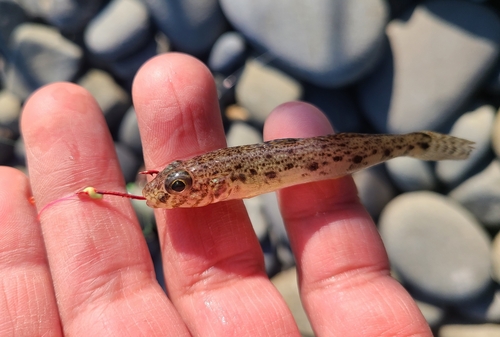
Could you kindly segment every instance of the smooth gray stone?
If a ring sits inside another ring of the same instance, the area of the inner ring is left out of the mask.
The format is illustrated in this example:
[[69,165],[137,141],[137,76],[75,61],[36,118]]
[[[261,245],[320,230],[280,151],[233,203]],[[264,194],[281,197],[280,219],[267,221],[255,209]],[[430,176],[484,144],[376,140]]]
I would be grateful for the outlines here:
[[411,192],[398,196],[387,205],[380,217],[379,228],[392,265],[404,282],[415,292],[426,298],[445,303],[462,303],[482,295],[493,284],[490,276],[491,262],[491,241],[487,233],[468,211],[452,200],[434,192]]
[[150,59],[157,55],[157,51],[158,47],[157,43],[152,37],[148,44],[142,48],[142,49],[135,53],[126,57],[111,61],[109,65],[111,72],[119,78],[131,84],[137,72],[142,65]]
[[444,309],[435,305],[423,301],[415,300],[416,303],[423,315],[430,327],[434,328],[440,325],[444,318],[446,313]]
[[180,51],[195,55],[201,55],[207,53],[220,35],[225,31],[227,24],[219,4],[218,0],[205,0],[201,2],[198,0],[141,0],[147,5],[154,20],[159,29],[168,36],[171,43],[174,49]]
[[359,171],[353,174],[353,177],[357,187],[359,197],[362,203],[368,211],[371,216],[376,219],[380,214],[385,206],[396,196],[396,191],[382,166],[376,166],[363,170]]
[[244,64],[244,61],[246,53],[246,42],[244,38],[240,33],[233,31],[227,32],[221,35],[214,44],[209,55],[207,63],[210,69],[214,72],[229,75]]
[[0,125],[0,165],[7,165],[13,156],[14,152],[14,149],[16,142],[15,138],[12,131],[6,127]]
[[462,305],[457,305],[456,310],[463,314],[463,315],[471,320],[485,322],[496,323],[500,323],[500,290],[496,290],[496,291],[489,293],[475,301]]
[[277,246],[281,243],[289,244],[289,240],[282,217],[280,211],[278,202],[277,197],[275,192],[262,194],[264,214],[268,220],[270,234],[272,242]]
[[266,65],[254,59],[246,62],[242,75],[236,85],[236,100],[238,104],[248,110],[253,120],[263,123],[274,108],[283,103],[300,99],[302,95],[302,87],[300,83],[285,73],[269,65]]
[[449,193],[449,196],[466,208],[484,225],[494,229],[500,229],[500,162],[498,159],[493,161],[486,169],[470,178],[465,181]]
[[336,132],[362,132],[366,131],[366,125],[353,92],[347,89],[338,89],[324,88],[309,84],[304,84],[304,95],[303,100],[317,107],[324,112],[332,124]]
[[448,324],[442,326],[439,330],[437,337],[496,337],[500,336],[500,324]]
[[137,120],[137,116],[135,110],[132,105],[126,112],[121,122],[118,133],[118,138],[119,142],[125,145],[134,152],[137,156],[142,157],[143,152],[142,147],[142,143],[141,139]]
[[280,293],[290,310],[301,333],[305,336],[314,336],[314,333],[302,305],[299,293],[297,276],[297,272],[296,268],[290,268],[290,269],[283,271],[272,278],[271,281]]
[[449,186],[453,186],[463,180],[472,169],[478,166],[482,162],[491,154],[490,143],[492,132],[492,127],[495,116],[495,109],[489,105],[483,105],[475,110],[461,116],[454,124],[449,134],[458,137],[467,139],[475,142],[474,149],[471,153],[468,159],[459,161],[439,161],[436,165],[436,174],[439,179]]
[[495,119],[493,123],[493,127],[491,140],[493,149],[497,157],[500,158],[500,113],[497,111]]
[[500,283],[500,234],[498,233],[497,233],[494,238],[492,246],[492,255],[491,253],[492,261],[492,276],[494,280],[498,283]]
[[14,148],[14,152],[15,160],[17,164],[25,166],[26,164],[26,151],[24,141],[22,137],[20,137],[15,141]]
[[231,125],[227,133],[226,138],[228,147],[260,143],[263,141],[261,132],[255,128],[245,123],[241,122],[235,122],[231,124]]
[[103,60],[114,60],[128,56],[139,51],[149,42],[152,37],[152,30],[150,26],[149,14],[145,5],[139,0],[112,0],[99,14],[92,19],[85,30],[84,38],[86,46],[92,54]]
[[125,113],[131,105],[131,100],[129,94],[115,82],[113,78],[107,73],[101,70],[92,69],[81,78],[78,82],[78,84],[85,88],[93,95],[102,111],[109,127],[112,132],[116,131]]
[[376,71],[358,86],[360,102],[368,119],[379,132],[403,133],[420,130],[433,130],[438,129],[453,120],[457,113],[476,91],[498,58],[500,47],[500,20],[496,13],[487,7],[465,1],[437,0],[423,2],[400,18],[391,21],[386,30],[392,51],[385,56],[383,61]]
[[388,19],[389,9],[386,1],[378,0],[367,1],[361,0],[310,0],[306,2],[299,0],[266,1],[262,0],[221,0],[221,5],[228,19],[251,43],[275,57],[279,65],[295,76],[320,86],[329,87],[339,87],[353,82],[367,74],[379,60],[385,45],[384,29]]
[[115,142],[115,150],[117,155],[121,170],[123,174],[124,178],[127,183],[134,182],[139,168],[141,164],[138,158],[134,155],[130,149],[124,145],[117,142]]
[[81,32],[90,19],[96,14],[104,1],[102,0],[52,0],[48,1],[32,0],[17,0],[26,11],[33,17],[41,17],[54,26],[64,32],[73,34]]
[[6,83],[7,89],[23,100],[27,98],[30,93],[41,86],[49,83],[61,81],[72,81],[79,70],[83,57],[82,49],[78,46],[65,38],[55,29],[46,25],[27,23],[19,26],[12,32],[11,41],[12,63],[7,65],[6,78]]
[[27,15],[17,2],[13,0],[0,0],[0,52],[2,51],[6,54],[8,47],[8,42],[11,34],[14,29],[21,24],[27,21]]
[[21,112],[21,102],[18,97],[14,95],[6,90],[0,90],[0,125],[7,127],[13,131],[14,135],[18,136],[19,132],[19,119]]
[[268,233],[267,228],[267,220],[263,212],[263,199],[258,196],[248,199],[244,199],[243,201],[255,233],[260,242],[266,237]]
[[407,157],[402,157],[396,158],[387,161],[385,165],[390,176],[395,185],[401,190],[407,192],[422,190],[434,190],[437,186],[437,180],[429,162],[427,162],[413,158]]

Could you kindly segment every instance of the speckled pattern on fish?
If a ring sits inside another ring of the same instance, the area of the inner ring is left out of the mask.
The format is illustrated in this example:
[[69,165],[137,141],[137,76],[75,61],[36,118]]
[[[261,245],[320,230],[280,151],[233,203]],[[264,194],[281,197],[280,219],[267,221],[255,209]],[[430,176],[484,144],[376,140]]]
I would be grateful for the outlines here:
[[248,198],[290,186],[310,182],[337,178],[383,162],[396,157],[407,156],[425,160],[466,159],[471,151],[473,142],[463,139],[428,131],[424,131],[401,135],[380,135],[348,133],[299,139],[278,139],[258,144],[224,148],[185,160],[172,162],[144,187],[143,194],[149,206],[159,208],[198,207],[225,200]]

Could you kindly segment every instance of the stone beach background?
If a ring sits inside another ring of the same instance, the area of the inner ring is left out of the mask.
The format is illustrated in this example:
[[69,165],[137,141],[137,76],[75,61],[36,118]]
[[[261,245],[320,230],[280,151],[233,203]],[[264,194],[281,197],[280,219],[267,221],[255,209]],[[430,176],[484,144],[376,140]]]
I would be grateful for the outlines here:
[[[475,151],[467,161],[430,163],[407,158],[400,158],[354,174],[360,197],[377,224],[390,258],[393,274],[414,297],[436,336],[500,336],[500,73],[500,3],[496,1],[450,0],[307,0],[87,0],[0,0],[0,164],[24,168],[24,148],[18,125],[23,102],[35,90],[45,84],[57,81],[70,81],[80,84],[92,93],[102,109],[114,139],[118,156],[131,193],[140,194],[142,181],[135,181],[143,164],[141,145],[130,90],[135,73],[143,63],[156,54],[174,51],[189,53],[204,61],[212,72],[218,88],[219,100],[229,146],[261,142],[263,121],[276,105],[293,100],[304,100],[322,109],[339,132],[402,133],[426,129],[447,133],[475,141]],[[289,304],[304,336],[314,336],[299,301],[293,260],[274,193],[245,200],[253,226],[262,246],[268,273]],[[153,212],[143,202],[133,201],[157,270],[159,282],[163,283]]]

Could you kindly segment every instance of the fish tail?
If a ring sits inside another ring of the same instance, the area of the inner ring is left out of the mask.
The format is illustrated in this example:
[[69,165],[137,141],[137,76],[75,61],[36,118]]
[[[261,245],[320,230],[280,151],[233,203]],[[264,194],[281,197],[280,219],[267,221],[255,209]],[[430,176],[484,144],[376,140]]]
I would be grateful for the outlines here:
[[474,142],[464,139],[452,136],[429,131],[422,131],[408,134],[410,143],[414,147],[406,154],[408,156],[427,161],[450,160],[458,160],[467,159],[474,148]]

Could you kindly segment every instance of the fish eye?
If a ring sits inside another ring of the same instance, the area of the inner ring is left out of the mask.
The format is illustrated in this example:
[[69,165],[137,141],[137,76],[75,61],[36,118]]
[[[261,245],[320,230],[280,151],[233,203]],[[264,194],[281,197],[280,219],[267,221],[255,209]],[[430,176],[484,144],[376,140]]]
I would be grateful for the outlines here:
[[168,176],[165,180],[165,188],[168,193],[179,193],[183,192],[191,187],[192,183],[192,179],[188,172],[182,171],[174,172]]

